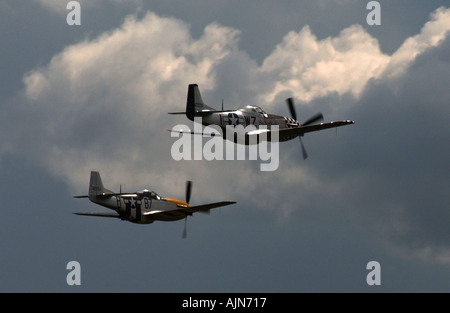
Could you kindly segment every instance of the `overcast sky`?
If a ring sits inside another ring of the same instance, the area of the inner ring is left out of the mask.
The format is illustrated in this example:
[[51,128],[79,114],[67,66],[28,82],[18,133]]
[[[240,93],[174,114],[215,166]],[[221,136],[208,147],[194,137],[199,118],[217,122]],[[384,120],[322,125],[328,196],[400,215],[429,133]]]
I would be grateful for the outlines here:
[[[447,1],[407,0],[381,1],[381,26],[367,25],[367,1],[356,0],[284,1],[171,1],[115,0],[81,1],[81,26],[68,26],[66,1],[36,0],[1,0],[0,5],[0,193],[3,199],[0,223],[0,291],[79,292],[407,292],[450,291],[450,198],[449,193],[450,119],[450,8]],[[170,152],[175,140],[167,130],[178,124],[193,125],[183,115],[171,116],[167,112],[184,110],[189,83],[198,83],[204,101],[212,107],[230,109],[250,104],[261,106],[266,112],[289,116],[285,98],[295,98],[298,118],[302,122],[320,110],[327,121],[352,119],[355,125],[308,134],[303,139],[310,157],[304,162],[298,140],[280,144],[280,164],[275,172],[260,172],[260,161],[174,161]],[[238,204],[188,218],[188,238],[182,239],[184,221],[138,225],[118,220],[76,216],[71,213],[106,210],[72,195],[87,194],[90,170],[100,171],[106,189],[132,191],[148,188],[163,196],[184,199],[185,180],[193,180],[192,204],[234,199]],[[366,281],[368,262],[377,260],[381,267],[381,286],[369,286]],[[66,264],[77,260],[81,266],[81,286],[68,286]]]

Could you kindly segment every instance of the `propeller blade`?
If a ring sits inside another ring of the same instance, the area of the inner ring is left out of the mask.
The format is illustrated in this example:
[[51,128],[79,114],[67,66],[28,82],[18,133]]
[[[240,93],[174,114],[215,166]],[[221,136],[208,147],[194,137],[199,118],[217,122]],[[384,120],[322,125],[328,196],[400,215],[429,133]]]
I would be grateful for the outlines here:
[[299,137],[301,145],[301,146],[303,157],[304,160],[308,158],[308,155],[306,149],[304,145],[301,137]]
[[296,111],[294,105],[294,103],[293,98],[289,98],[285,101],[287,101],[288,106],[291,116],[294,120],[297,120]]
[[318,112],[320,113],[318,113],[310,118],[302,124],[302,126],[306,126],[310,124],[312,124],[320,120],[323,120],[323,116],[322,113]]
[[192,185],[193,184],[192,181],[187,181],[186,184],[186,203],[188,203],[189,205],[190,197],[191,197]]
[[184,240],[187,236],[187,218],[186,216],[185,220],[183,233],[182,237]]

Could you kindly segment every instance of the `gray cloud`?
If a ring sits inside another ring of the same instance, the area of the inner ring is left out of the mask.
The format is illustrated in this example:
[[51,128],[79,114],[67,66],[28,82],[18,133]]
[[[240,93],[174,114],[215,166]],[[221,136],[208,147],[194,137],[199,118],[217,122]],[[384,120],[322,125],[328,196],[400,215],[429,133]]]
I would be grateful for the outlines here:
[[[340,188],[346,192],[342,198],[353,204],[353,213],[363,221],[370,217],[369,223],[379,237],[383,239],[387,247],[407,258],[416,257],[424,260],[448,263],[450,247],[446,227],[450,217],[448,211],[448,194],[445,190],[448,183],[447,166],[450,149],[446,139],[450,135],[445,120],[449,113],[447,101],[449,95],[444,82],[450,76],[448,58],[449,39],[444,40],[438,47],[421,54],[408,68],[404,74],[393,80],[374,80],[369,83],[361,97],[345,115],[358,121],[353,130],[345,133],[344,145],[338,147],[335,140],[320,143],[337,152],[325,166],[320,168],[320,180],[332,181],[340,176]],[[343,101],[333,97],[328,97],[325,102]],[[319,106],[323,100],[318,101]]]

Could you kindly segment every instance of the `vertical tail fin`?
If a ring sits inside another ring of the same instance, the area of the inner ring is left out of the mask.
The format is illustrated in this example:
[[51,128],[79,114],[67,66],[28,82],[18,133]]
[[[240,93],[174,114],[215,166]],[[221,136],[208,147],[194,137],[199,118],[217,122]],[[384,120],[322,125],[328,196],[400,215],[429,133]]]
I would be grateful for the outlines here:
[[196,112],[207,111],[215,111],[211,107],[207,106],[203,101],[197,84],[190,84],[188,87],[188,91],[186,107],[186,115],[188,119],[193,120],[196,114]]
[[106,193],[113,193],[109,190],[104,188],[100,174],[96,171],[91,171],[90,181],[89,186],[89,199],[92,201],[96,200],[97,195],[103,195]]

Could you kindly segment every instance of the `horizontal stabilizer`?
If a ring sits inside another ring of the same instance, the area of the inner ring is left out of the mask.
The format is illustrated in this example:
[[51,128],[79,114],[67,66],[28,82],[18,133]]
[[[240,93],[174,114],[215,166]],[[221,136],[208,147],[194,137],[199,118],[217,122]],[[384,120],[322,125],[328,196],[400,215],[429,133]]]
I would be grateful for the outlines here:
[[185,133],[193,135],[199,135],[212,137],[219,136],[217,137],[222,137],[222,136],[219,132],[215,133],[214,132],[208,133],[202,132],[198,132],[187,130],[186,131],[182,130],[172,130],[168,129],[169,133],[170,132],[181,134]]
[[210,115],[214,113],[225,113],[234,112],[237,110],[224,110],[220,111],[212,110],[202,110],[204,111],[199,111],[195,112],[195,116],[206,116]]
[[[131,198],[135,198],[139,195],[135,193],[101,193],[103,194],[99,194],[95,195],[96,198],[101,199],[107,199],[114,196],[119,196],[124,198],[128,197]],[[88,198],[88,196],[86,195],[82,195],[78,196],[74,196],[73,198]]]
[[[206,116],[210,115],[214,113],[225,113],[234,112],[237,110],[219,110],[221,111],[213,110],[205,110],[201,111],[196,111],[194,115],[195,117],[198,116]],[[185,112],[170,112],[167,114],[176,115],[183,115],[187,113]]]
[[76,215],[87,216],[104,217],[120,218],[121,217],[117,214],[113,213],[73,213]]

